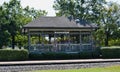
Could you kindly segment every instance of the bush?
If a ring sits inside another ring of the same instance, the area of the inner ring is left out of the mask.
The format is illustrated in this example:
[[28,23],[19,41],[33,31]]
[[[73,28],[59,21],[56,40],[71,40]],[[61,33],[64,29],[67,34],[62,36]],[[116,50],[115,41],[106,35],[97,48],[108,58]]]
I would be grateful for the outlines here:
[[86,58],[84,59],[88,58],[92,58],[92,52],[80,52],[79,56],[80,54],[80,58],[84,58],[82,59]]
[[41,53],[37,52],[39,53],[35,52],[33,52],[29,54],[29,58],[33,60],[44,60],[48,59],[46,60],[50,59],[48,60],[52,59],[50,60],[55,59],[79,59],[92,58],[98,58],[98,56],[99,56],[97,52],[87,52],[73,53],[57,53],[53,52]]
[[29,54],[29,58],[33,60],[40,60],[38,59],[42,60],[46,59],[44,60],[48,59],[46,60],[50,59],[48,60],[57,59],[66,59],[71,58],[69,57],[71,56],[66,53],[57,53],[53,52],[41,53],[39,53],[33,52]]
[[21,50],[7,49],[0,49],[0,60],[2,61],[6,61],[19,60],[24,60],[28,59],[28,55],[29,55],[27,50],[23,49]]
[[103,47],[101,50],[102,57],[105,58],[120,58],[120,47]]
[[120,46],[120,39],[111,39],[113,40],[109,40],[109,45],[112,46]]

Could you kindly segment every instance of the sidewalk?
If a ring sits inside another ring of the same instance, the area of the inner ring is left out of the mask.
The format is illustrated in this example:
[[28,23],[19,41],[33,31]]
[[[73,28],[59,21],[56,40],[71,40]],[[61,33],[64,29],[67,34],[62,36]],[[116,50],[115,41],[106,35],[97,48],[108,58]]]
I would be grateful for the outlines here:
[[120,62],[120,59],[77,59],[75,60],[43,60],[29,61],[10,61],[6,62],[8,61],[4,62],[0,62],[0,66],[1,66],[8,65],[6,66],[11,65],[42,65],[55,64],[68,64],[81,63],[94,63],[107,62]]

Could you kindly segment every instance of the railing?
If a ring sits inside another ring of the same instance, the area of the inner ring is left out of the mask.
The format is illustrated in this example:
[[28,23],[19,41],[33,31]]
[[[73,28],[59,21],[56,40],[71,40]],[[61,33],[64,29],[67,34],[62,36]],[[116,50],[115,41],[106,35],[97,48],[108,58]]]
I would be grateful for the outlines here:
[[92,45],[90,44],[34,44],[36,45],[31,45],[29,49],[30,52],[35,52],[33,51],[42,52],[76,52],[87,51],[91,51],[92,49]]

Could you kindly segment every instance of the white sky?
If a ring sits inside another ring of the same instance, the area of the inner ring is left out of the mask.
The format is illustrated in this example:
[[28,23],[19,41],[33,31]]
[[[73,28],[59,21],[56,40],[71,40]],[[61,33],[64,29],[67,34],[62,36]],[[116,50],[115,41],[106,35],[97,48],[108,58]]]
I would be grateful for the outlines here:
[[[53,8],[54,0],[21,0],[21,3],[23,7],[30,6],[28,7],[32,7],[36,9],[46,10],[48,13],[47,17],[48,16],[55,16],[55,10]],[[5,2],[9,2],[9,0],[0,0],[0,5],[1,5]],[[111,1],[115,2],[120,3],[120,0],[105,0],[107,1]]]

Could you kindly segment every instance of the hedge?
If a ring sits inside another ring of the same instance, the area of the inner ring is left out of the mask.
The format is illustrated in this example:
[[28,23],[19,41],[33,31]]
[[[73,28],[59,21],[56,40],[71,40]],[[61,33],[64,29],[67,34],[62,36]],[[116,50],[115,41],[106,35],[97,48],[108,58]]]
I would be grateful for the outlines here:
[[57,59],[82,59],[95,58],[99,57],[99,54],[95,52],[87,52],[73,53],[57,53],[53,52],[41,53],[37,52],[39,53],[35,52],[31,52],[29,55],[29,59],[34,60],[46,60],[50,59],[48,60]]
[[17,50],[11,49],[0,49],[0,60],[3,61],[7,61],[20,60],[24,60],[28,59],[28,55],[29,55],[28,51],[24,49]]
[[102,59],[103,58],[120,58],[120,47],[105,47],[101,48]]

